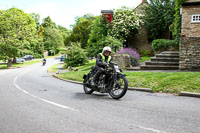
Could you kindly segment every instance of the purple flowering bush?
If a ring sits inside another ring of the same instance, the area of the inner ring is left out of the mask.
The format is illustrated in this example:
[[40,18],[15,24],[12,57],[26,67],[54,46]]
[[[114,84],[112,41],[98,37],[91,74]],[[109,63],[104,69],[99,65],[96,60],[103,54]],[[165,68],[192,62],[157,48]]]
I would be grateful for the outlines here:
[[136,66],[139,65],[140,56],[138,52],[134,49],[130,48],[124,48],[120,50],[118,50],[120,51],[116,53],[119,54],[126,54],[130,55],[131,59],[131,64],[132,66]]

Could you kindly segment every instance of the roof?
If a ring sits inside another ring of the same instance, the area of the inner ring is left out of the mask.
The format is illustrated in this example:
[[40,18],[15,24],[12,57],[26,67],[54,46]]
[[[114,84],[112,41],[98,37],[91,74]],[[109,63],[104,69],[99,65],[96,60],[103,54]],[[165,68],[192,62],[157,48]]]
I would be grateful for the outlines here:
[[101,13],[113,13],[113,10],[101,10]]

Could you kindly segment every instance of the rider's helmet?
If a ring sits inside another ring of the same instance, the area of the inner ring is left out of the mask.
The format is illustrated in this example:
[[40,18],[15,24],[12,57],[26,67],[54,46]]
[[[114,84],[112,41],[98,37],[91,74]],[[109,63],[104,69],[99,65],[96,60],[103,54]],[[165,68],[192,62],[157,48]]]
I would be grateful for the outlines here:
[[104,46],[102,53],[104,54],[106,52],[110,52],[111,54],[112,50],[110,47],[106,46],[105,48]]

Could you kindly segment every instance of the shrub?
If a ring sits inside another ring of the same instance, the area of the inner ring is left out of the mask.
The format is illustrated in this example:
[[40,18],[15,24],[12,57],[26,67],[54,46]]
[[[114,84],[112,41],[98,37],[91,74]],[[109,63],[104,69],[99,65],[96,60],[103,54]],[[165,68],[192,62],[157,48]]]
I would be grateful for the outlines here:
[[43,54],[34,53],[34,55],[33,53],[34,58],[43,58]]
[[177,40],[173,40],[161,39],[155,39],[157,40],[153,40],[152,45],[153,50],[155,51],[159,51],[172,50],[178,50],[179,46],[179,44]]
[[119,54],[126,54],[130,55],[131,59],[131,64],[132,66],[136,66],[139,65],[140,56],[136,50],[131,48],[123,48],[125,49],[121,49],[118,53]]
[[[104,41],[103,39],[102,42],[104,45],[102,46],[107,46],[111,47],[112,51],[116,52],[119,48],[120,49],[123,45],[121,41],[112,37],[113,36],[107,35],[109,36],[105,37]],[[103,49],[102,47],[101,51]]]
[[70,46],[68,51],[67,49],[66,55],[67,53],[67,57],[65,61],[67,67],[70,66],[74,67],[86,64],[88,61],[88,59],[85,53],[81,47],[80,43],[71,43],[71,48]]
[[142,18],[142,16],[136,13],[133,8],[123,7],[120,9],[118,9],[114,10],[114,18],[112,22],[112,28],[110,34],[112,36],[118,39],[123,42],[126,42],[127,38],[132,35],[135,35],[140,28],[143,23]]
[[152,56],[152,51],[150,50],[140,50],[139,53],[141,57],[146,56]]

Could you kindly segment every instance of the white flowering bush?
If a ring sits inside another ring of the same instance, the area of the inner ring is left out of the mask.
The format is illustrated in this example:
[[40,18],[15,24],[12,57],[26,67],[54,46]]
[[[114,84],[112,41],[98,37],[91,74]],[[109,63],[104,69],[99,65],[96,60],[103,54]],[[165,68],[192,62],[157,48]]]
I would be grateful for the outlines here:
[[116,38],[122,40],[120,41],[125,42],[126,40],[130,35],[131,34],[133,35],[135,33],[141,28],[141,24],[143,24],[142,17],[142,15],[138,14],[135,11],[134,13],[134,9],[125,7],[120,8],[122,9],[118,9],[114,10],[114,18],[112,22],[112,29],[110,33],[110,35]]

